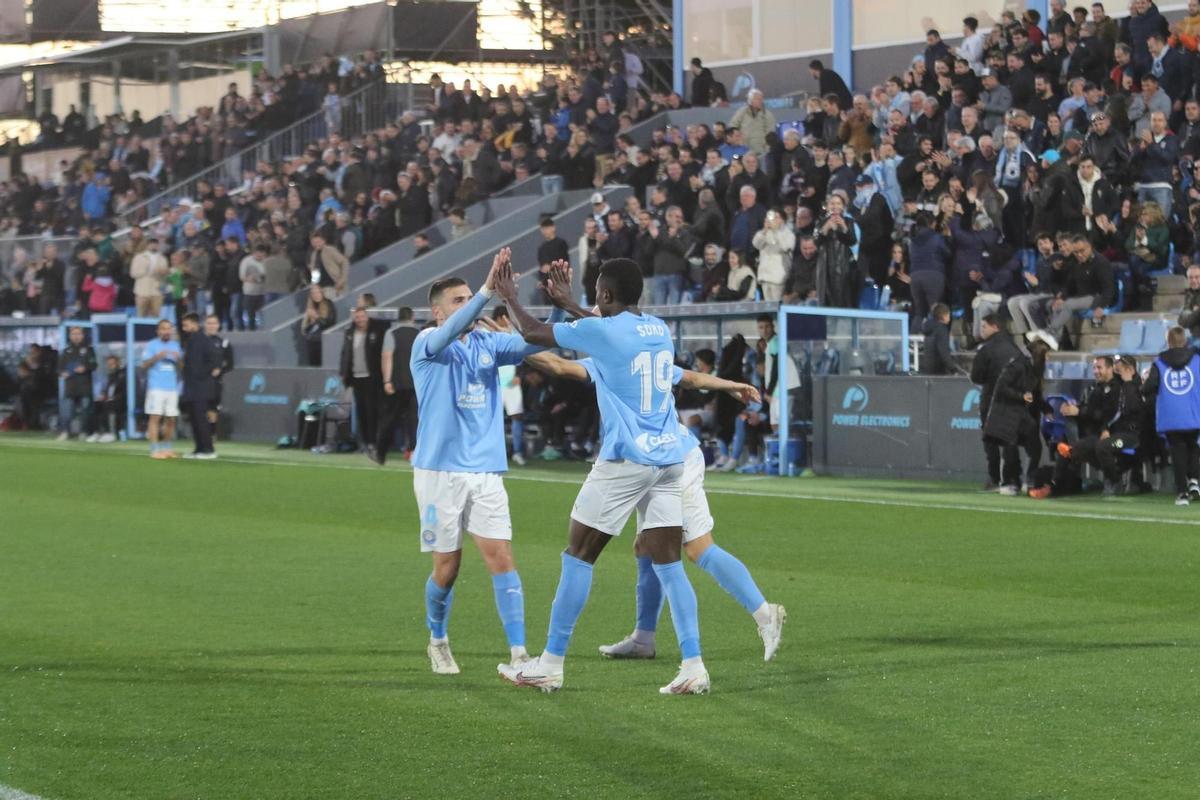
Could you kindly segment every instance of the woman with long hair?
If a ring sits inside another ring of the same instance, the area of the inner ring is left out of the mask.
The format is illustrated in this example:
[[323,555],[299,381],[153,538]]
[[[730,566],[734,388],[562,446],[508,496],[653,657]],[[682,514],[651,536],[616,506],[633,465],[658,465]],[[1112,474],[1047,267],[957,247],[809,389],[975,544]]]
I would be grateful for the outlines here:
[[310,286],[304,314],[301,326],[308,366],[322,366],[322,333],[336,322],[336,311],[333,305],[324,295],[320,286],[314,284]]

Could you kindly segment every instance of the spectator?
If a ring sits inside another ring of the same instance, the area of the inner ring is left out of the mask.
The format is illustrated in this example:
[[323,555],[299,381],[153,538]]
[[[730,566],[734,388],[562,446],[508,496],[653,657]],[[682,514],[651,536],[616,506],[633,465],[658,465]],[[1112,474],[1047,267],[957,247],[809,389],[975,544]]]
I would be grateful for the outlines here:
[[319,232],[314,232],[310,237],[311,248],[308,257],[308,274],[311,282],[319,286],[327,299],[334,300],[342,296],[345,292],[348,280],[349,262],[336,248],[326,242],[325,236]]
[[943,375],[954,374],[960,371],[954,362],[950,347],[950,336],[951,310],[945,303],[937,303],[932,307],[929,317],[925,322],[921,331],[925,338],[922,353],[921,373],[931,375]]
[[242,310],[246,317],[248,329],[252,331],[257,330],[258,315],[264,305],[264,296],[267,273],[265,263],[267,256],[267,248],[261,244],[255,246],[250,254],[246,255],[239,264],[238,273],[242,283]]
[[1152,201],[1157,203],[1165,219],[1170,219],[1173,199],[1173,170],[1179,157],[1179,140],[1167,129],[1167,113],[1155,110],[1150,116],[1149,127],[1138,131],[1137,148],[1131,160],[1131,166],[1137,177],[1136,186],[1139,202]]
[[1137,220],[1125,242],[1125,250],[1128,255],[1132,284],[1130,288],[1131,307],[1152,310],[1153,288],[1148,274],[1169,267],[1169,232],[1164,214],[1155,202],[1145,202],[1138,211]]
[[911,328],[916,331],[921,329],[931,308],[944,300],[946,289],[946,277],[952,254],[950,248],[942,234],[935,230],[933,216],[923,211],[917,214],[914,232],[909,248],[911,288],[913,302]]
[[867,173],[858,176],[855,185],[854,215],[860,230],[860,239],[858,257],[859,272],[881,286],[886,280],[886,266],[891,243],[891,235],[894,225],[893,216],[886,200],[878,191],[874,178]]
[[751,253],[753,235],[761,229],[765,221],[766,209],[758,203],[758,197],[757,190],[751,185],[743,185],[738,194],[739,206],[730,224],[729,246],[731,250],[735,250],[742,254]]
[[693,77],[691,88],[691,106],[702,107],[712,104],[711,93],[714,80],[711,70],[703,66],[701,58],[691,58],[690,71]]
[[1184,294],[1182,309],[1178,318],[1178,325],[1188,331],[1193,338],[1200,337],[1200,266],[1194,265],[1188,268],[1186,275],[1188,284]]
[[694,238],[688,226],[684,223],[682,210],[675,205],[667,209],[665,224],[653,223],[651,227],[655,241],[653,265],[654,285],[653,304],[658,305],[676,305],[680,303],[688,269],[687,259],[695,245]]
[[314,284],[309,287],[304,314],[301,324],[302,335],[304,340],[307,366],[322,367],[322,348],[321,339],[322,333],[336,323],[336,311],[331,301],[327,298],[319,285]]
[[1091,311],[1091,323],[1097,327],[1102,323],[1106,308],[1112,305],[1115,291],[1113,270],[1110,262],[1094,250],[1090,241],[1081,234],[1071,238],[1072,260],[1065,287],[1051,304],[1051,315],[1048,332],[1056,343],[1063,339],[1069,319],[1078,311]]
[[147,249],[134,256],[129,272],[134,281],[134,288],[137,316],[144,318],[157,318],[161,312],[165,280],[170,270],[166,259],[159,251],[159,243],[157,239],[152,238],[147,240]]
[[791,230],[784,224],[782,217],[777,211],[773,210],[766,213],[763,226],[753,237],[753,246],[758,252],[758,283],[762,291],[764,300],[775,301],[782,299],[795,245],[795,237]]
[[761,91],[753,88],[747,96],[747,104],[737,111],[728,125],[741,131],[747,148],[756,153],[766,153],[768,149],[766,140],[767,134],[775,132],[777,125],[775,117],[764,105],[764,97]]

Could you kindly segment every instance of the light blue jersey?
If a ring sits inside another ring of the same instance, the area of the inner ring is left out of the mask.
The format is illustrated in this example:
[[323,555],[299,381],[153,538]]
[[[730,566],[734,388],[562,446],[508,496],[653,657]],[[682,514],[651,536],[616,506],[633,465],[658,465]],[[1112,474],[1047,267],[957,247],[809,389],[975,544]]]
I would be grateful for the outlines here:
[[167,358],[157,361],[149,370],[147,376],[147,390],[178,391],[178,374],[179,368],[182,363],[182,352],[179,342],[172,340],[164,343],[161,339],[155,338],[146,345],[143,351],[142,361],[148,360],[164,350],[174,354],[174,360]]
[[674,348],[668,327],[661,319],[645,314],[639,316],[627,311],[612,317],[581,319],[571,323],[554,324],[555,340],[560,347],[588,353],[592,357],[584,365],[596,387],[601,419],[602,444],[598,459],[609,461],[626,460],[650,466],[662,466],[681,463],[694,444],[679,435],[672,388],[675,379]]
[[507,460],[502,403],[498,370],[499,366],[520,364],[527,356],[544,349],[526,343],[520,335],[473,331],[474,322],[491,297],[480,292],[450,317],[440,328],[423,330],[414,341],[410,364],[418,402],[417,446],[413,456],[413,467],[429,470],[474,473],[507,471]]

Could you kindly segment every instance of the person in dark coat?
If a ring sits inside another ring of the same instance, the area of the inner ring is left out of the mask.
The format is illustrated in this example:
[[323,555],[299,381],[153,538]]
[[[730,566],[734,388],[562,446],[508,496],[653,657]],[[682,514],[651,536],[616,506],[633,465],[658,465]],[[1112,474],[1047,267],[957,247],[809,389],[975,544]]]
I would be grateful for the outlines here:
[[[973,383],[980,386],[980,413],[984,428],[983,440],[988,472],[988,481],[985,490],[999,489],[1005,486],[1014,488],[1005,494],[1015,494],[1020,478],[1019,463],[1006,463],[1003,476],[1001,472],[1001,454],[1002,440],[988,434],[986,429],[997,384],[1006,366],[1021,357],[1021,353],[1008,335],[1002,331],[999,316],[990,313],[981,320],[981,335],[984,341],[978,350],[972,365],[970,378]],[[1019,426],[1019,418],[1014,418],[1015,422],[1006,421],[1003,417],[992,423],[992,431],[999,431],[1007,425],[1011,425],[1013,443],[1008,454],[1016,457],[1016,430]]]
[[420,328],[414,323],[414,314],[411,308],[403,307],[398,310],[397,324],[391,331],[391,336],[383,345],[380,362],[383,383],[382,412],[372,460],[381,465],[385,464],[388,451],[393,444],[397,425],[402,425],[406,458],[416,446],[417,404],[414,384],[410,364],[412,347]]
[[184,335],[184,353],[182,370],[183,386],[182,401],[188,411],[195,447],[190,457],[201,459],[211,459],[217,457],[213,447],[212,426],[208,415],[210,400],[215,396],[217,379],[221,373],[222,361],[221,351],[206,334],[202,332],[199,316],[195,313],[188,313],[182,318],[181,329]]
[[814,60],[809,63],[810,74],[818,83],[818,96],[823,97],[831,93],[836,94],[839,99],[839,106],[844,109],[850,109],[853,104],[853,98],[846,84],[840,75],[832,69],[825,68],[821,60]]
[[815,239],[818,247],[818,265],[815,288],[819,305],[842,308],[856,307],[858,303],[856,277],[851,248],[858,242],[853,221],[845,216],[845,205],[840,194],[830,196],[827,205],[827,215],[818,222]]
[[856,195],[854,200],[855,218],[860,230],[858,261],[860,274],[873,280],[879,287],[886,283],[892,241],[891,236],[894,225],[893,216],[885,198],[878,192],[874,178],[864,172],[858,176],[855,182]]
[[933,305],[929,318],[925,321],[922,332],[925,337],[920,373],[928,375],[948,375],[961,373],[961,369],[955,364],[950,347],[950,336],[951,310],[944,302]]
[[945,299],[948,266],[951,259],[951,250],[944,237],[935,228],[936,220],[926,211],[921,211],[916,216],[914,230],[909,247],[909,273],[911,277],[911,291],[913,299],[911,329],[915,331],[920,329],[930,308]]
[[364,447],[370,455],[375,446],[379,399],[382,392],[382,350],[385,336],[376,326],[372,326],[365,306],[360,304],[354,308],[351,325],[346,329],[344,341],[340,356],[340,372],[344,385],[353,390],[360,437]]
[[711,105],[711,92],[714,80],[711,70],[703,66],[700,58],[691,58],[690,69],[693,76],[691,91],[691,106],[704,107]]

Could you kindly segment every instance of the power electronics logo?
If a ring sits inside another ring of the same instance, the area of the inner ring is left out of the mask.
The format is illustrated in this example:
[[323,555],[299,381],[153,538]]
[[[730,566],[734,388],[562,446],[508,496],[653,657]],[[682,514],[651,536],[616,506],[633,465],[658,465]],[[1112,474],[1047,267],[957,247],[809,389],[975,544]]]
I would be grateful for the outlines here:
[[961,406],[962,416],[953,416],[950,420],[950,429],[955,430],[979,430],[981,426],[981,421],[978,414],[978,410],[982,394],[978,388],[972,387],[965,394]]
[[272,394],[267,393],[267,376],[261,372],[254,372],[248,383],[247,392],[243,397],[243,402],[249,405],[289,405],[291,401],[288,395]]
[[911,417],[906,415],[869,414],[865,413],[870,403],[870,394],[866,387],[860,384],[854,384],[847,389],[840,404],[841,412],[832,414],[832,426],[839,427],[878,429],[907,429],[911,427]]

